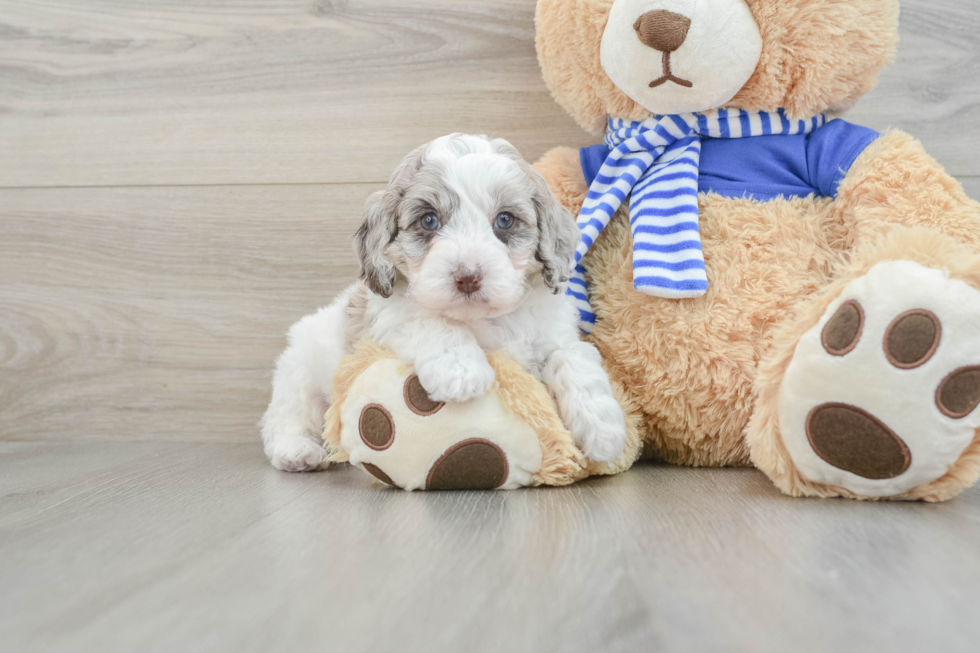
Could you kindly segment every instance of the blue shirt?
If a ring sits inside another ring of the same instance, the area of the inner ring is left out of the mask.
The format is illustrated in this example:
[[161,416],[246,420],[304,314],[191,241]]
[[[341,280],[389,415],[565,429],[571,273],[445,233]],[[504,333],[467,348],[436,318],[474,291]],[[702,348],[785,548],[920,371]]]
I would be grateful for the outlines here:
[[[732,139],[703,138],[699,177],[699,192],[714,193],[731,198],[748,198],[763,201],[773,200],[780,196],[787,198],[815,195],[836,198],[839,186],[857,158],[880,134],[870,129],[839,120],[834,120],[808,134],[760,136]],[[587,183],[591,186],[610,150],[603,144],[580,149],[581,162]]]

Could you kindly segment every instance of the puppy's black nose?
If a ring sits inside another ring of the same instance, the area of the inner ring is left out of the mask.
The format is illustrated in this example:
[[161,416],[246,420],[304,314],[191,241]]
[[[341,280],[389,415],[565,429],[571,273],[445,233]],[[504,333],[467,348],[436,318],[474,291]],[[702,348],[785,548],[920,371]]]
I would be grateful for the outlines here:
[[691,26],[691,20],[685,16],[664,10],[655,10],[644,14],[635,22],[634,27],[640,41],[651,48],[666,53],[672,53],[681,47],[685,41]]
[[474,272],[465,272],[455,275],[455,283],[458,290],[467,295],[472,294],[480,290],[482,279],[482,275]]

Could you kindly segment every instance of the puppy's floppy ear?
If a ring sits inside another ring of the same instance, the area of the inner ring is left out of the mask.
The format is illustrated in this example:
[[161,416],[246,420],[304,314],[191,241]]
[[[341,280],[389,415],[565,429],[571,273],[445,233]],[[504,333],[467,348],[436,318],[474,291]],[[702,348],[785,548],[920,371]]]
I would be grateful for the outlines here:
[[355,250],[360,262],[360,277],[374,293],[386,298],[390,297],[396,280],[396,269],[385,253],[385,249],[392,241],[397,233],[397,215],[385,200],[387,191],[379,191],[372,194],[367,201],[363,223],[355,235]]
[[576,250],[581,237],[575,218],[557,199],[551,191],[543,177],[532,167],[525,163],[527,172],[535,187],[533,198],[538,220],[539,242],[535,258],[543,264],[542,275],[546,285],[557,294],[562,291],[569,278]]
[[386,298],[390,297],[397,279],[397,269],[386,253],[387,246],[392,243],[398,234],[398,210],[399,204],[414,176],[424,165],[429,147],[428,143],[418,148],[405,157],[392,174],[387,189],[372,194],[367,201],[363,223],[355,235],[355,249],[361,265],[360,276],[374,293]]

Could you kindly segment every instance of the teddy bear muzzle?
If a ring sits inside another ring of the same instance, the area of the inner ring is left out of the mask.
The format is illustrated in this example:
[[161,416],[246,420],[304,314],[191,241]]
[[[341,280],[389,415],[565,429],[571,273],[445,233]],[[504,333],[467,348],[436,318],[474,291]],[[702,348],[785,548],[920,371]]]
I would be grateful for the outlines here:
[[669,82],[673,82],[681,86],[689,88],[693,87],[693,82],[676,77],[671,71],[671,54],[680,48],[687,38],[691,25],[691,21],[688,17],[666,10],[654,10],[644,14],[634,23],[633,27],[641,43],[653,49],[663,53],[663,75],[649,84],[650,88],[655,88]]
[[600,43],[600,64],[607,77],[617,89],[653,114],[664,115],[713,110],[728,103],[751,77],[761,57],[762,38],[759,26],[749,6],[742,0],[614,0],[608,12]]

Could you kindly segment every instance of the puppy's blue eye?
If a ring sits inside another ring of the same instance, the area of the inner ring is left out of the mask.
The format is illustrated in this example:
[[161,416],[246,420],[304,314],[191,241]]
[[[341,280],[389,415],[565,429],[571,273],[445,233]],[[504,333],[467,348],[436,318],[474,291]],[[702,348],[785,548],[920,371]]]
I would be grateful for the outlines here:
[[494,225],[495,229],[508,230],[513,226],[515,219],[513,215],[506,212],[501,212],[496,218]]
[[437,215],[433,213],[428,213],[421,220],[421,224],[424,230],[429,231],[433,231],[437,230],[441,227],[441,223]]

